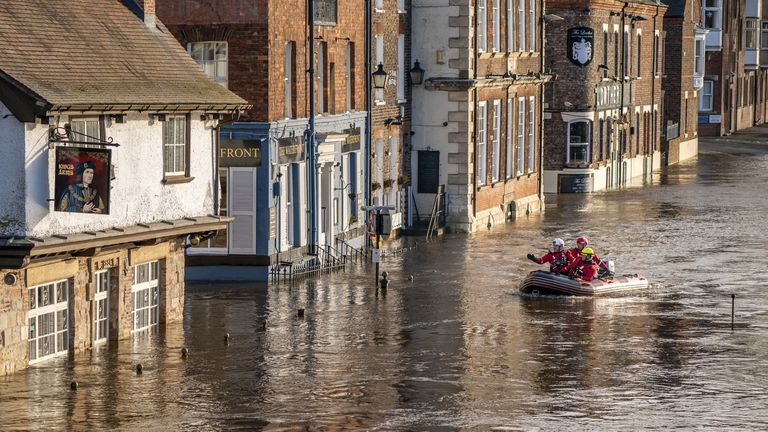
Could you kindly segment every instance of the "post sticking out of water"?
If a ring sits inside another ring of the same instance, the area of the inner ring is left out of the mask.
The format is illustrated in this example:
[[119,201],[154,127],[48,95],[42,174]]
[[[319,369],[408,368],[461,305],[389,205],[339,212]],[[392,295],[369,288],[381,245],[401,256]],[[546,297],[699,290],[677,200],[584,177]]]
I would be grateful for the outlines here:
[[732,304],[732,315],[731,324],[732,332],[734,329],[734,324],[735,306],[735,299],[736,295],[735,294],[731,294]]

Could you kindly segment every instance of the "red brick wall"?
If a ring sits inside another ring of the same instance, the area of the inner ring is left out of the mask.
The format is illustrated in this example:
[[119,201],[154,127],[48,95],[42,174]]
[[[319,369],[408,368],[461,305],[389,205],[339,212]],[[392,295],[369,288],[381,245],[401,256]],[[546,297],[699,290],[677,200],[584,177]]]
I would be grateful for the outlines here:
[[[384,69],[393,77],[397,77],[397,39],[400,34],[406,35],[404,45],[405,83],[404,87],[406,103],[399,104],[397,98],[397,88],[396,81],[392,80],[384,89],[384,105],[373,104],[371,112],[372,122],[372,137],[374,142],[378,139],[384,139],[384,145],[385,157],[383,163],[385,173],[384,178],[396,179],[410,172],[410,156],[411,152],[410,139],[411,107],[411,86],[408,72],[413,64],[411,59],[410,16],[410,0],[404,1],[406,13],[398,13],[396,0],[383,0],[383,12],[376,11],[372,15],[373,30],[372,35],[382,35],[384,48]],[[400,143],[397,154],[390,155],[388,136],[399,136]],[[389,173],[390,157],[396,157],[398,161],[399,173]],[[371,64],[374,71],[377,66],[375,59],[375,38],[371,39]],[[403,125],[395,125],[387,126],[384,122],[401,116],[401,111],[403,115],[401,119]],[[375,168],[375,161],[372,157],[371,164],[372,173]]]
[[[478,102],[487,102],[486,135],[486,161],[477,160],[477,164],[486,163],[486,177],[484,186],[479,186],[476,197],[477,203],[477,211],[487,210],[495,206],[502,206],[512,200],[538,194],[538,166],[540,134],[540,117],[538,86],[531,86],[495,87],[479,89],[477,94]],[[525,128],[524,132],[525,140],[524,152],[525,158],[525,168],[522,175],[517,176],[517,132],[518,97],[526,97]],[[499,140],[499,178],[497,182],[492,182],[493,143],[494,137],[493,114],[494,100],[499,100],[501,104],[501,124]],[[528,134],[529,130],[528,113],[529,96],[534,96],[536,101],[535,116],[535,165],[532,173],[528,174]],[[513,172],[508,175],[506,171],[508,118],[507,105],[507,98],[512,98],[512,119]]]
[[[296,62],[294,71],[296,107],[293,117],[300,118],[308,116],[308,83],[306,74],[308,55],[307,45],[306,2],[302,0],[164,0],[158,4],[158,16],[185,47],[188,42],[223,40],[228,41],[229,53],[229,88],[254,106],[240,119],[255,121],[273,121],[285,118],[284,84],[284,51],[287,42],[292,41],[296,43],[295,56]],[[335,81],[336,93],[334,114],[346,112],[346,85],[345,68],[347,41],[355,43],[354,69],[355,109],[362,110],[364,106],[364,16],[356,0],[338,0],[338,20],[336,26],[316,26],[315,39],[327,43],[326,69],[331,62],[335,64]]]
[[[657,148],[660,142],[662,113],[658,111],[654,135],[653,120],[653,105],[662,110],[662,76],[653,77],[653,61],[654,31],[664,32],[663,15],[666,9],[662,4],[657,13],[656,6],[629,2],[624,11],[627,15],[642,15],[646,21],[637,21],[633,25],[627,17],[622,24],[621,16],[611,16],[612,13],[621,12],[624,2],[577,2],[573,0],[555,0],[547,3],[547,12],[565,18],[547,24],[547,48],[545,69],[557,74],[557,80],[548,86],[545,92],[546,109],[551,118],[545,121],[545,169],[558,170],[566,166],[567,136],[567,125],[562,118],[562,112],[594,112],[591,143],[592,167],[605,163],[599,150],[599,128],[596,87],[609,82],[614,76],[614,24],[619,25],[618,62],[618,73],[621,74],[621,63],[623,55],[623,24],[629,26],[630,50],[628,57],[628,67],[623,76],[631,76],[631,99],[626,92],[623,103],[629,115],[633,134],[628,133],[627,149],[622,158],[630,158],[644,152],[644,147],[650,149],[655,141]],[[567,55],[567,29],[581,26],[593,28],[594,32],[593,57],[590,63],[582,67],[571,62]],[[603,63],[605,47],[603,43],[603,24],[608,24],[608,38],[607,73],[597,68]],[[634,109],[641,106],[641,126],[638,131]],[[650,126],[643,120],[643,109],[650,105]],[[637,50],[637,29],[641,29],[641,50],[639,61]],[[638,60],[640,65],[640,79],[636,79]],[[608,136],[604,132],[603,139],[606,147]],[[659,51],[659,72],[661,68],[661,52]],[[602,112],[608,108],[599,108]],[[639,146],[634,145],[637,139]]]

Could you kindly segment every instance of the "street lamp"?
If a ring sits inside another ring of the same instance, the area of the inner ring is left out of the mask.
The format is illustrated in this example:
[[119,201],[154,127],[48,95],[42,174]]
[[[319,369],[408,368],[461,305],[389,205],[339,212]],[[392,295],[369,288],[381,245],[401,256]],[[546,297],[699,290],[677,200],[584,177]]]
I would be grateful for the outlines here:
[[380,249],[380,236],[382,232],[383,219],[382,216],[381,211],[395,211],[395,206],[362,206],[361,210],[367,212],[371,211],[375,212],[376,217],[375,222],[376,246],[376,251],[374,255],[376,274],[375,285],[378,290],[379,280],[379,271]]
[[383,64],[379,63],[376,71],[372,75],[374,88],[379,89],[384,89],[386,85],[387,75],[386,71],[384,71]]
[[413,68],[409,71],[412,85],[418,85],[422,84],[424,76],[425,71],[420,66],[420,61],[416,60]]

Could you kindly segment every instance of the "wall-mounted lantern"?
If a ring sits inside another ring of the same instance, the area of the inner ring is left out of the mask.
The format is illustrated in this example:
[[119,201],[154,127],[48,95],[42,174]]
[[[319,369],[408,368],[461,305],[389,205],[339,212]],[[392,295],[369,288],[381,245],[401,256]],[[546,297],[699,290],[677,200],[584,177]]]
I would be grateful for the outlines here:
[[387,74],[384,70],[382,63],[379,63],[376,71],[372,75],[374,88],[379,89],[384,89],[386,85],[387,78]]
[[422,84],[425,70],[420,67],[420,62],[416,59],[414,66],[410,71],[410,76],[412,85],[418,85]]

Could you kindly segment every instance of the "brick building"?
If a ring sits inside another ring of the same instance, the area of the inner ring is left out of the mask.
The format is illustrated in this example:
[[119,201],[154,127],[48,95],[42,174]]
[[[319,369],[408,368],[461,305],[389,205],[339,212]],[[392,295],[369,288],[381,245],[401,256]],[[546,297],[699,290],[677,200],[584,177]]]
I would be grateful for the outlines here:
[[372,0],[371,65],[375,71],[380,63],[388,78],[385,87],[381,89],[373,89],[373,102],[371,110],[371,153],[370,166],[372,203],[376,204],[396,207],[393,217],[400,221],[407,202],[407,187],[410,181],[407,169],[410,165],[411,95],[410,75],[411,61],[410,0]]
[[0,375],[112,341],[123,340],[182,319],[184,306],[185,242],[226,227],[227,219],[207,216],[216,212],[210,192],[215,189],[213,164],[215,144],[214,133],[220,120],[247,106],[244,101],[206,77],[155,17],[152,0],[139,2],[144,9],[132,1],[94,0],[87,2],[30,2],[23,0],[4,0],[0,6],[0,39],[14,44],[0,44],[0,140],[2,147],[0,193]]
[[[310,258],[307,254],[311,236],[311,214],[315,215],[318,246],[332,246],[344,240],[358,245],[363,241],[364,227],[359,209],[365,202],[364,174],[367,139],[365,101],[365,13],[361,13],[360,2],[352,0],[314,0],[315,113],[317,158],[316,167],[308,167],[306,150],[309,126],[309,30],[306,0],[164,0],[158,4],[158,13],[178,40],[210,75],[247,100],[253,106],[235,122],[221,128],[219,171],[222,182],[222,212],[235,218],[228,231],[191,250],[189,263],[195,267],[189,269],[190,278],[202,279],[266,280],[268,270],[281,262],[299,263]],[[316,180],[317,202],[313,213],[309,207],[310,181]]]
[[413,0],[412,16],[413,28],[412,57],[421,61],[427,78],[422,86],[413,87],[413,148],[411,169],[416,207],[421,218],[428,217],[440,185],[445,185],[448,228],[460,231],[471,231],[543,209],[541,158],[541,114],[543,89],[550,76],[542,73],[542,1],[461,0],[440,2]]
[[699,111],[699,130],[702,135],[711,136],[726,135],[765,122],[766,116],[766,101],[768,97],[768,25],[765,20],[768,15],[768,5],[758,0],[705,0],[702,9],[703,25],[708,31],[706,38],[706,71],[701,92]]
[[712,100],[700,101],[700,92],[704,84],[705,58],[705,39],[708,31],[701,26],[701,0],[671,0],[667,2],[668,8],[664,16],[664,31],[662,37],[664,59],[662,72],[663,78],[664,104],[661,137],[661,152],[664,165],[673,164],[698,155],[698,107]]
[[546,67],[559,77],[546,92],[545,101],[544,185],[547,192],[589,192],[628,184],[630,180],[643,178],[660,166],[660,135],[663,57],[660,53],[665,5],[642,1],[620,2],[554,0],[547,3],[547,11],[556,17],[547,26]]

